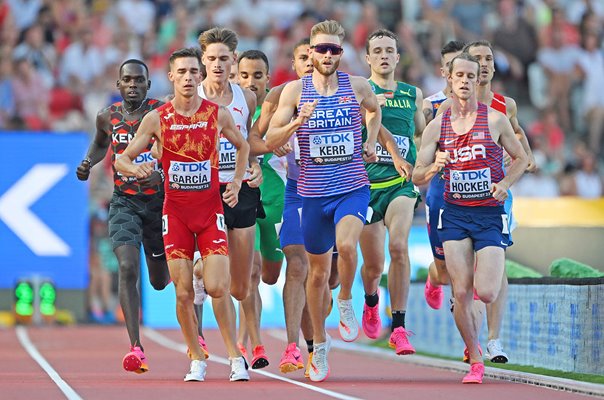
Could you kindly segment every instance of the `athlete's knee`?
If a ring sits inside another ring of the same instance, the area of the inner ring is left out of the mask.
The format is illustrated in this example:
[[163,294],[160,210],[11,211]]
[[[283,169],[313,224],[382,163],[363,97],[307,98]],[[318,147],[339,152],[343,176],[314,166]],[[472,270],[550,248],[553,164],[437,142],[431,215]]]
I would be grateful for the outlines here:
[[237,283],[237,282],[232,281],[230,287],[230,293],[236,300],[240,301],[245,300],[249,293],[249,287],[250,287],[249,283],[241,282]]
[[476,292],[480,300],[486,304],[489,304],[493,302],[497,299],[498,293],[498,289],[496,288],[476,288]]
[[149,279],[150,283],[154,290],[160,291],[164,289],[168,284],[169,280],[162,277],[151,277],[150,275]]
[[132,260],[119,260],[119,278],[120,282],[130,282],[134,280],[135,282],[138,278],[138,269],[139,271],[138,263]]
[[303,281],[306,279],[308,272],[308,266],[305,255],[296,254],[287,258],[286,280],[296,280]]
[[408,258],[408,245],[407,241],[398,241],[389,243],[389,252],[392,262],[401,262],[407,258]]
[[328,282],[330,273],[328,270],[325,270],[316,268],[309,271],[308,280],[309,284],[316,287],[324,286]]
[[262,281],[266,284],[270,285],[274,285],[277,281],[279,277],[281,268],[281,262],[275,262],[269,261],[263,264],[262,273]]
[[192,288],[188,289],[183,286],[177,286],[176,289],[176,296],[177,304],[183,305],[186,304],[192,304],[193,302],[194,296],[194,292]]
[[382,258],[381,264],[374,259],[371,263],[364,259],[364,262],[362,274],[365,279],[373,280],[381,277],[383,270],[384,261]]
[[341,257],[345,259],[349,259],[355,256],[357,251],[357,244],[353,239],[346,239],[337,241],[336,245],[338,253],[338,257]]

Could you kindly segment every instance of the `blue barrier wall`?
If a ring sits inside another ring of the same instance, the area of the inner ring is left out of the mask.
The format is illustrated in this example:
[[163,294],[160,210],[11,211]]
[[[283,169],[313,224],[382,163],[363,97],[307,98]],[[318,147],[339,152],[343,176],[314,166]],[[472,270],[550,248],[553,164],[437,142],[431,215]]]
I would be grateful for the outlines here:
[[12,288],[16,280],[29,275],[36,274],[51,278],[59,289],[86,289],[88,285],[88,186],[76,179],[75,170],[84,156],[89,141],[85,133],[59,134],[50,133],[2,132],[0,136],[0,147],[3,151],[4,168],[0,182],[0,253],[2,257],[0,264],[0,288]]

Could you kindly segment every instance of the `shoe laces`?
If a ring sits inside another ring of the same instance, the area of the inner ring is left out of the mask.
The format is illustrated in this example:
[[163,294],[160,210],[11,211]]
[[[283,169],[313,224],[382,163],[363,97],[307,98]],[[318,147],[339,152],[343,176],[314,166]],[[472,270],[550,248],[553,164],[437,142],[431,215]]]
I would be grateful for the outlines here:
[[346,300],[344,301],[340,301],[338,302],[340,307],[339,308],[342,316],[344,320],[349,321],[351,321],[355,319],[354,312],[351,302],[352,301]]
[[400,339],[407,341],[408,341],[408,337],[411,336],[415,335],[413,331],[407,330],[404,328],[400,327],[401,329],[396,328],[394,332],[395,338]]
[[489,343],[488,342],[490,350],[489,352],[493,351],[498,353],[503,351],[503,348],[501,343],[499,339],[493,339],[495,340],[491,340]]
[[368,318],[371,322],[375,323],[378,321],[379,313],[378,307],[367,307]]
[[313,352],[312,362],[318,369],[322,369],[326,368],[327,350],[327,343],[325,343],[318,346],[316,345]]

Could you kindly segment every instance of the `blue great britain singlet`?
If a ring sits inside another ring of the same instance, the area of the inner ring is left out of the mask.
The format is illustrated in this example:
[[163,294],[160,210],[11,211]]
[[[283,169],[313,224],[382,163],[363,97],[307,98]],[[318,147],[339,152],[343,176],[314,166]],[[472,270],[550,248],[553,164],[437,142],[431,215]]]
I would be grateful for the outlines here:
[[478,102],[478,107],[476,120],[472,128],[464,134],[456,134],[451,125],[451,107],[446,111],[442,118],[441,131],[439,142],[440,151],[448,151],[451,161],[444,168],[445,187],[444,198],[446,202],[463,206],[499,206],[503,204],[494,199],[490,192],[491,184],[501,181],[504,177],[503,166],[503,149],[492,139],[488,124],[488,107],[484,104]]
[[303,77],[302,82],[303,86],[298,111],[299,112],[302,104],[320,99],[311,118],[298,129],[297,133],[300,149],[301,170],[298,185],[298,194],[304,197],[324,197],[347,193],[369,184],[367,173],[363,163],[360,106],[353,91],[348,74],[338,71],[338,90],[334,95],[326,97],[317,93],[312,82],[312,75]]

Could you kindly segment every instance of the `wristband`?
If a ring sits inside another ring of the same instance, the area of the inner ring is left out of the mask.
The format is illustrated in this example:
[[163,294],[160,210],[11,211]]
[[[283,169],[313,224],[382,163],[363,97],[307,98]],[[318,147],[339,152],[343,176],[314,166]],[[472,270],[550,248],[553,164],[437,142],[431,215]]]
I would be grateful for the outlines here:
[[89,165],[92,165],[92,162],[90,158],[88,157],[84,158],[82,161],[88,162]]
[[164,182],[165,180],[165,176],[164,172],[162,168],[160,168],[156,171],[158,171],[161,177],[161,181]]

